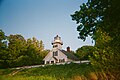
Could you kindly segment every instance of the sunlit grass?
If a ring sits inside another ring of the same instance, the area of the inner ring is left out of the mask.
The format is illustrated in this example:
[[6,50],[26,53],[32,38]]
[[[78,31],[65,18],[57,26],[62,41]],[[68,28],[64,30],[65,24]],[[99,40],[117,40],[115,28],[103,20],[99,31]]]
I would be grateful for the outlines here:
[[46,76],[25,76],[27,77],[23,76],[2,76],[0,80],[58,80],[54,77]]
[[[64,65],[56,65],[41,67],[37,68],[25,69],[18,70],[14,69],[1,69],[0,72],[0,80],[83,80],[87,79],[89,73],[92,72],[94,72],[94,70],[91,65],[87,64],[71,64],[67,65],[68,64]],[[92,77],[94,77],[94,75],[91,73],[91,75],[93,75]]]

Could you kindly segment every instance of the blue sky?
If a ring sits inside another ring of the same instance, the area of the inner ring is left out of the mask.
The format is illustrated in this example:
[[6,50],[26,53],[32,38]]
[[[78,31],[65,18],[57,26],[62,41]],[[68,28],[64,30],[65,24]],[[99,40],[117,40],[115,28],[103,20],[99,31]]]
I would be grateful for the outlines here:
[[70,46],[73,51],[74,51],[78,48],[84,45],[94,45],[91,40],[90,37],[84,42],[81,40],[76,37],[78,37],[78,33],[76,29],[77,27],[76,23],[73,21],[72,20],[70,14],[72,14],[77,10],[79,10],[79,7],[82,3],[88,1],[86,0],[3,0],[0,6],[0,29],[2,29],[5,33],[6,35],[15,34],[20,34],[26,38],[24,39],[35,37],[39,40],[43,40],[44,46],[45,44],[45,49],[51,49],[52,47],[51,42],[56,35],[58,35],[62,38],[63,44],[63,49],[66,49],[67,46]]

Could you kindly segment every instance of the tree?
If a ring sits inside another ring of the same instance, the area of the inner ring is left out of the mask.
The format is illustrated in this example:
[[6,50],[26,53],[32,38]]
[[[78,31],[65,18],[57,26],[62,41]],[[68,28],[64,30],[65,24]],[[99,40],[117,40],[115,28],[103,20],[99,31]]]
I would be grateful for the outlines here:
[[[120,69],[119,68],[120,60],[119,62],[120,56],[120,35],[120,17],[119,12],[120,14],[120,8],[119,3],[120,1],[112,0],[87,0],[89,1],[85,4],[84,2],[80,7],[80,10],[75,12],[76,13],[70,16],[72,16],[72,20],[75,20],[78,25],[77,30],[78,32],[79,30],[79,38],[83,40],[85,40],[87,36],[92,36],[92,37],[95,41],[95,50],[94,55],[95,56],[91,57],[93,63],[98,65],[105,69],[107,68],[107,70],[111,71],[111,70],[115,72],[115,71]],[[97,63],[94,63],[95,62]]]
[[[79,26],[77,27],[77,31],[79,31],[79,36],[80,34],[79,38],[83,39],[84,41],[88,35],[93,36],[98,28],[99,27],[101,27],[102,30],[108,33],[109,33],[109,35],[113,37],[114,35],[115,37],[116,32],[118,35],[119,31],[119,26],[120,18],[119,14],[120,10],[119,1],[111,0],[87,0],[89,1],[85,4],[84,2],[83,5],[80,6],[80,10],[75,12],[76,13],[70,16],[72,16],[72,20],[76,20],[76,22]],[[111,30],[112,28],[112,32]],[[116,27],[113,27],[114,26]]]
[[82,46],[82,47],[77,49],[76,52],[76,57],[77,55],[79,59],[82,60],[89,60],[89,56],[92,56],[94,49],[94,47],[92,46]]
[[0,49],[4,48],[6,45],[4,40],[6,40],[6,38],[5,34],[1,29],[0,32]]
[[29,60],[32,65],[35,64],[41,64],[44,57],[45,57],[48,52],[49,51],[44,50],[44,45],[42,40],[38,41],[34,36],[32,39],[27,39],[27,52],[26,52],[28,55],[30,60]]
[[26,53],[25,53],[27,48],[26,47],[26,41],[23,36],[16,34],[18,35],[12,35],[8,36],[8,38],[9,42],[8,47],[10,58],[10,63],[9,63],[11,67],[20,66],[21,66],[19,63],[19,57],[26,55]]
[[44,50],[44,45],[42,40],[40,40],[39,43],[39,50],[42,51]]
[[[8,36],[5,36],[5,34],[1,29],[0,32],[0,68],[8,68],[10,67],[25,66],[38,64],[42,64],[42,62],[43,58],[47,55],[48,51],[46,50],[44,50],[44,45],[42,40],[38,41],[40,40],[37,40],[34,36],[31,40],[30,38],[26,40],[25,40],[23,36],[18,34],[12,35],[12,34]],[[9,42],[7,45],[7,41]]]
[[10,57],[8,53],[7,42],[7,37],[3,31],[1,29],[0,32],[0,68],[8,68],[9,66],[8,62],[9,64],[9,57]]

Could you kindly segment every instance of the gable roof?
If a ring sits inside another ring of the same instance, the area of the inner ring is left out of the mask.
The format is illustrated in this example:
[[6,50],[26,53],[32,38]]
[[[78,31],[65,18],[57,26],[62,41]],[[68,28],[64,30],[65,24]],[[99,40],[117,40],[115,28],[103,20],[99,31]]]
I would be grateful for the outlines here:
[[59,50],[66,55],[68,59],[71,59],[76,61],[80,60],[72,53],[64,50]]

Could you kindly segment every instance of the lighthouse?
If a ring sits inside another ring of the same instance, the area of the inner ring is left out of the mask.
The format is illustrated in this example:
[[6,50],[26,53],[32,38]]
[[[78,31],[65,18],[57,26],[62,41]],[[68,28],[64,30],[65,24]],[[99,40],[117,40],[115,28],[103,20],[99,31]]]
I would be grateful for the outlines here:
[[45,57],[43,60],[44,62],[44,64],[55,64],[60,63],[58,64],[62,63],[66,63],[75,61],[79,61],[79,60],[72,52],[71,54],[70,47],[67,47],[67,51],[63,50],[62,47],[63,43],[61,39],[61,36],[60,38],[57,34],[57,36],[55,36],[51,44],[52,44],[53,47],[50,51]]
[[62,49],[63,42],[62,41],[60,36],[59,38],[58,34],[55,38],[54,36],[54,40],[52,42],[53,48],[55,48]]

